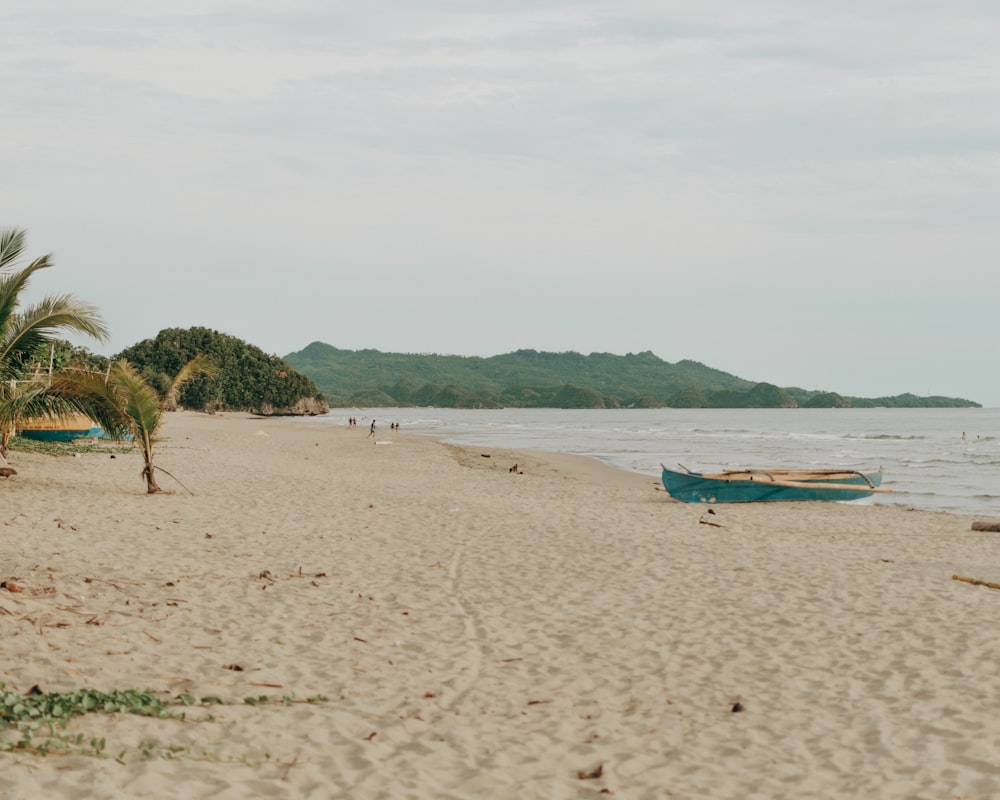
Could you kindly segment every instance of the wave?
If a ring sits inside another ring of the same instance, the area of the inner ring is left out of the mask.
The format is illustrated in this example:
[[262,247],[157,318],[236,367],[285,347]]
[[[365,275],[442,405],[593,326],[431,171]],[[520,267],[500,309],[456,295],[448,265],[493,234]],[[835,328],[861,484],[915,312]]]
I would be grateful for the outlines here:
[[927,439],[927,436],[914,434],[909,435],[895,434],[888,434],[882,433],[880,434],[845,434],[840,438],[848,439],[871,440],[886,440],[909,441],[917,441]]

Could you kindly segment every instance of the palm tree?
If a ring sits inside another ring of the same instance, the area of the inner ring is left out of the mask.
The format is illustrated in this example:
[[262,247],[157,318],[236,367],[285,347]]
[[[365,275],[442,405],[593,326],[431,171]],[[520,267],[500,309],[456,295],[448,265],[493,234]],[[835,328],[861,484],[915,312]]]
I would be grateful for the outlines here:
[[65,370],[54,374],[51,385],[44,391],[47,395],[62,399],[81,412],[86,414],[104,429],[108,436],[119,441],[131,435],[142,452],[144,463],[142,474],[150,494],[162,491],[155,481],[154,469],[166,470],[153,466],[154,448],[165,411],[182,385],[198,375],[215,375],[218,370],[212,361],[199,354],[182,367],[171,382],[165,395],[161,397],[153,387],[148,384],[126,360],[114,361],[106,373],[87,370]]
[[96,309],[68,294],[48,296],[33,305],[20,309],[22,295],[35,271],[53,266],[50,254],[40,257],[19,270],[15,266],[24,253],[25,231],[15,229],[0,230],[0,453],[5,454],[7,442],[20,417],[41,413],[47,414],[56,413],[36,392],[24,392],[18,385],[35,355],[61,331],[82,333],[101,341],[107,341],[107,329]]

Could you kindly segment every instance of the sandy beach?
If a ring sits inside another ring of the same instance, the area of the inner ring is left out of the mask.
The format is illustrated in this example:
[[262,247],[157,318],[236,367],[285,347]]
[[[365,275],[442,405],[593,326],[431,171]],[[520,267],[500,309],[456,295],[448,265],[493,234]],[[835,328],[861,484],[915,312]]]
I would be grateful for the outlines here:
[[955,574],[1000,583],[1000,533],[971,531],[972,518],[894,508],[820,503],[696,506],[674,503],[654,480],[579,457],[461,448],[382,428],[373,443],[366,429],[233,414],[182,413],[168,415],[158,452],[159,484],[173,493],[147,497],[138,453],[88,453],[66,458],[13,451],[14,477],[0,481],[2,675],[7,692],[144,689],[223,701],[182,707],[184,720],[89,714],[70,721],[67,733],[105,740],[102,754],[0,752],[0,797],[93,798],[752,798],[931,798],[983,800],[1000,796],[1000,591],[953,580]]

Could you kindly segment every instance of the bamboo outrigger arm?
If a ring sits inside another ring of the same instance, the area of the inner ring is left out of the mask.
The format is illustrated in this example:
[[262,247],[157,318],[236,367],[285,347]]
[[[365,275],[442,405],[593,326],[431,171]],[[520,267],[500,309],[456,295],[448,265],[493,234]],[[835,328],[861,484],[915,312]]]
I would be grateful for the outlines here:
[[871,492],[890,493],[893,491],[891,487],[872,486],[867,484],[848,484],[771,480],[757,481],[763,484],[792,488],[813,489],[825,489],[861,492],[866,494]]

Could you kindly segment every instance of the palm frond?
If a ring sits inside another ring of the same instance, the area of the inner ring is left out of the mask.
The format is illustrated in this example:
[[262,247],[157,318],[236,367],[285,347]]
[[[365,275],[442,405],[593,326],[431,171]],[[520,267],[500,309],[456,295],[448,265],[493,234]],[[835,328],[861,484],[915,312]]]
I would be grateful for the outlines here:
[[34,416],[37,410],[32,401],[32,386],[4,380],[0,382],[0,429],[7,428],[15,428],[20,420],[27,416]]
[[171,382],[167,392],[167,397],[176,396],[177,391],[186,383],[199,375],[205,375],[213,378],[220,370],[213,360],[199,353],[184,365],[180,369]]
[[0,270],[4,269],[19,258],[24,249],[25,235],[25,231],[16,229],[4,229],[0,231]]
[[107,339],[108,331],[96,308],[69,295],[60,295],[47,297],[22,312],[3,317],[4,287],[0,284],[0,363],[7,363],[10,359],[35,352],[36,348],[60,332],[71,331],[88,335],[103,341]]
[[0,391],[0,427],[5,425],[19,429],[23,421],[30,419],[42,418],[57,419],[69,419],[82,411],[73,404],[60,397],[48,393],[46,384],[42,383],[19,384],[12,388],[9,383],[3,383],[4,391]]
[[131,421],[133,434],[144,450],[151,450],[155,440],[155,436],[162,420],[163,410],[163,401],[157,393],[135,370],[127,361],[120,360],[112,363],[109,374],[109,381],[115,388],[125,413]]
[[117,387],[109,379],[110,375],[105,373],[77,369],[61,370],[53,375],[51,384],[41,388],[40,393],[63,402],[71,409],[87,416],[103,429],[110,438],[120,440],[133,433],[132,421],[125,413]]
[[27,286],[32,275],[39,270],[53,266],[49,256],[45,256],[34,260],[30,265],[16,272],[0,277],[0,321],[10,316],[17,309],[19,295]]

